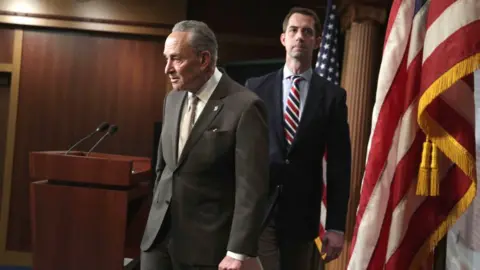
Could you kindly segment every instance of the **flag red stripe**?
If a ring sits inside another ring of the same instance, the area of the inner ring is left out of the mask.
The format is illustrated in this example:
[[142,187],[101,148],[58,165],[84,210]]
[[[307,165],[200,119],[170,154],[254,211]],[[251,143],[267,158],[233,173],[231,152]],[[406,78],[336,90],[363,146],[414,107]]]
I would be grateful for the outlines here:
[[362,186],[362,196],[360,197],[359,208],[357,214],[357,220],[351,246],[354,248],[359,222],[362,218],[375,186],[379,180],[382,171],[387,160],[387,157],[393,140],[394,134],[400,119],[408,108],[412,103],[417,95],[418,90],[413,85],[419,81],[415,82],[417,75],[413,75],[420,62],[421,53],[415,58],[410,66],[413,69],[410,74],[406,69],[407,55],[405,54],[396,76],[382,106],[374,132],[374,134],[371,139],[371,145],[370,152],[365,170],[364,178]]
[[445,0],[439,1],[437,0],[438,3],[432,4],[429,6],[427,22],[426,23],[426,28],[430,27],[433,22],[451,5],[458,0]]
[[472,86],[471,88],[472,94],[474,91],[474,87],[473,89],[474,83],[474,77],[473,73],[468,75],[461,79],[465,82],[465,83],[471,86]]
[[376,269],[382,269],[385,264],[390,228],[391,224],[393,207],[392,206],[391,199],[390,197],[385,213],[383,217],[382,225],[379,236],[378,240],[371,258],[367,269],[375,270]]
[[[465,26],[451,35],[435,49],[423,64],[423,70],[429,72],[423,72],[421,86],[422,93],[436,80],[443,74],[459,62],[471,56],[480,51],[480,26],[480,19],[474,23]],[[460,46],[463,49],[459,49]]]
[[463,196],[470,186],[471,180],[457,166],[453,166],[441,184],[440,196],[436,197],[427,197],[411,218],[405,237],[409,241],[402,241],[399,247],[386,264],[386,269],[409,269],[411,263],[414,257],[424,243],[446,218],[452,209]]
[[371,260],[369,269],[377,269],[382,268],[385,262],[390,230],[392,215],[393,210],[397,207],[401,200],[404,198],[408,191],[412,182],[406,180],[409,179],[413,180],[416,175],[417,175],[421,157],[422,145],[426,137],[420,129],[416,135],[411,147],[409,150],[399,163],[396,169],[390,190],[390,195],[387,208],[378,242]]
[[387,40],[389,39],[391,31],[394,25],[394,22],[397,18],[398,13],[403,0],[394,0],[394,2],[392,4],[386,31],[384,45],[384,49],[387,44]]
[[423,144],[425,140],[425,136],[423,132],[419,130],[416,135],[415,139],[411,147],[407,153],[402,159],[399,163],[396,169],[391,188],[390,193],[393,207],[397,207],[398,205],[407,193],[412,183],[411,181],[418,175],[418,171],[421,160],[421,156],[423,147]]
[[475,158],[475,143],[474,128],[468,122],[446,103],[440,99],[435,99],[429,106],[427,110],[431,117],[435,119],[443,128],[449,134],[453,137]]

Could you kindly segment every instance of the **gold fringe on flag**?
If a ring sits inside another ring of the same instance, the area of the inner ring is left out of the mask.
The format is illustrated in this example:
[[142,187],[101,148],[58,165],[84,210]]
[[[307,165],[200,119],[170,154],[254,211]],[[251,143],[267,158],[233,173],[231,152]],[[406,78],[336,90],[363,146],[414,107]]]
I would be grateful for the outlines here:
[[417,195],[423,196],[427,196],[429,195],[430,187],[430,177],[431,169],[430,171],[431,155],[431,144],[427,136],[427,140],[423,143],[423,147],[422,158],[419,171],[417,187],[416,192]]
[[[440,179],[438,175],[438,163],[437,148],[473,181],[467,191],[453,208],[446,218],[428,238],[417,253],[415,255],[409,269],[418,269],[438,243],[446,234],[449,229],[466,210],[474,199],[476,193],[477,185],[475,162],[475,157],[459,142],[450,134],[434,119],[430,116],[426,110],[427,106],[436,98],[451,87],[455,83],[462,78],[480,68],[480,53],[477,53],[458,63],[449,70],[443,74],[431,85],[427,89],[421,97],[419,103],[417,120],[419,125],[427,136],[427,143],[431,144],[429,150],[425,143],[422,155],[422,162],[419,171],[419,180],[417,188],[417,195],[419,190],[423,192],[426,185],[424,180],[429,179],[429,194],[439,194]],[[423,171],[425,167],[430,174],[427,178]]]
[[438,157],[437,148],[434,142],[432,144],[431,160],[431,164],[430,169],[431,167],[430,176],[430,196],[439,196],[440,182],[440,180],[438,174]]

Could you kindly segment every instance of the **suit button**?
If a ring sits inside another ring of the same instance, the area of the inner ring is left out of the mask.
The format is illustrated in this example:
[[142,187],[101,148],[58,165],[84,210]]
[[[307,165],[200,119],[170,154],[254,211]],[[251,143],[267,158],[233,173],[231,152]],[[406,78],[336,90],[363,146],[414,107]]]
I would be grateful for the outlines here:
[[170,204],[170,200],[165,200],[165,202],[168,206]]
[[285,162],[287,165],[290,164],[290,160],[288,159],[286,159]]

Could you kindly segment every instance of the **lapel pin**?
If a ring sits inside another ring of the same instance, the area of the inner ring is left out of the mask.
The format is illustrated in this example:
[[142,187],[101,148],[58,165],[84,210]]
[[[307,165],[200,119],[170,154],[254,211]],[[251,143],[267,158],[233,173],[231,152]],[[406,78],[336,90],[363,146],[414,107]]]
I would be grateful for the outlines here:
[[217,111],[218,109],[218,105],[214,107],[214,111]]

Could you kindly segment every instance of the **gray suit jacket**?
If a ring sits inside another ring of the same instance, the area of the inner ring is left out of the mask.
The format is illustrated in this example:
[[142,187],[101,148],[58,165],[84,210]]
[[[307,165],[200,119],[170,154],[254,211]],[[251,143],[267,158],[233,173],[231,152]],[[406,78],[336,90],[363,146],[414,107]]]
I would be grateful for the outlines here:
[[173,91],[166,97],[164,107],[164,122],[158,149],[157,177],[152,204],[141,246],[144,251],[151,247],[167,215],[171,221],[169,250],[174,259],[182,263],[204,265],[218,265],[228,251],[256,257],[261,223],[265,213],[268,189],[269,170],[268,163],[268,128],[266,110],[262,101],[253,93],[224,74],[197,121],[186,143],[179,159],[177,158],[179,129],[182,107],[188,92],[180,91]]

